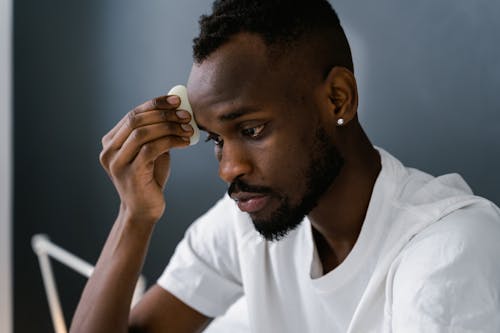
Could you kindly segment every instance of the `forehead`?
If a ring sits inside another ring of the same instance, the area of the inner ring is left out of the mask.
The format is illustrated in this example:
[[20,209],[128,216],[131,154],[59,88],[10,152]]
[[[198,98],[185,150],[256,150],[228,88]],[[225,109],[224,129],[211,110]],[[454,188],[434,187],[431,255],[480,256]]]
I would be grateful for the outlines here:
[[248,34],[239,34],[232,37],[230,40],[215,51],[205,60],[199,64],[194,64],[188,81],[188,86],[198,90],[211,86],[213,90],[225,90],[228,83],[234,83],[239,81],[242,85],[247,85],[262,76],[267,71],[272,68],[268,60],[266,46],[260,38],[256,36]]
[[205,111],[223,112],[227,109],[260,105],[272,103],[286,99],[296,82],[291,80],[292,72],[286,65],[286,57],[278,60],[272,60],[267,47],[260,37],[250,34],[238,34],[212,54],[200,64],[194,64],[188,82],[188,90],[189,98],[197,119],[204,116]]

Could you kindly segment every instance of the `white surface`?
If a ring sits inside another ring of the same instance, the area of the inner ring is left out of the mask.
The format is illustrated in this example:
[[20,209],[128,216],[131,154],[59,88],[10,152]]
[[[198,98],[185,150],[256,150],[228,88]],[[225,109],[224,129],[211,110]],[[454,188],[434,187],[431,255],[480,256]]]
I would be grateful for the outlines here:
[[266,242],[256,232],[247,214],[241,213],[233,201],[227,196],[190,227],[158,283],[187,304],[210,317],[222,315],[229,305],[243,293],[243,285],[248,308],[248,319],[243,312],[234,322],[241,326],[247,320],[253,332],[265,333],[284,332],[442,332],[446,331],[461,332],[500,332],[500,319],[496,314],[500,311],[499,294],[500,268],[498,264],[500,229],[500,210],[484,199],[471,195],[470,189],[460,176],[452,174],[436,178],[414,169],[406,168],[396,159],[381,149],[382,169],[375,184],[364,223],[354,248],[340,265],[326,274],[311,278],[311,269],[320,264],[315,249],[310,223],[307,219],[284,239],[278,242]]
[[50,263],[50,259],[45,253],[39,252],[38,255],[39,263],[42,275],[45,291],[46,289],[47,299],[49,304],[49,308],[55,332],[58,333],[67,333],[67,328],[65,322],[63,313],[58,294],[57,288],[54,277],[52,268]]
[[199,140],[200,134],[199,129],[195,121],[192,109],[189,102],[187,94],[187,90],[185,86],[181,85],[177,85],[172,88],[168,93],[168,95],[177,95],[181,99],[181,103],[178,109],[187,110],[191,115],[191,120],[189,124],[193,127],[194,132],[190,139],[190,145],[195,145]]
[[0,115],[0,332],[8,333],[12,331],[12,304],[11,245],[11,165],[12,161],[11,146],[11,73],[12,7],[12,0],[0,0]]
[[[42,234],[37,234],[32,237],[31,243],[33,250],[38,257],[40,268],[49,305],[52,320],[54,327],[55,333],[67,333],[67,328],[65,322],[62,308],[59,299],[56,282],[53,273],[50,261],[51,257],[88,278],[92,274],[94,267],[85,261],[76,256],[55,244],[51,242],[47,236]],[[146,285],[144,277],[140,275],[134,292],[131,307],[133,307],[142,297],[144,293]]]

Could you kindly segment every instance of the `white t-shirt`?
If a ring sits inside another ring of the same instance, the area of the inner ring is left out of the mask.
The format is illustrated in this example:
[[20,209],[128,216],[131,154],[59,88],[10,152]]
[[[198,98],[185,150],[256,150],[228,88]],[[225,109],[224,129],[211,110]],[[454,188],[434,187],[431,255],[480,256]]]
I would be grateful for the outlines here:
[[345,260],[333,270],[323,275],[313,240],[310,223],[306,218],[300,226],[279,242],[267,242],[256,232],[248,215],[239,211],[235,204],[227,195],[189,228],[158,283],[184,302],[207,316],[216,317],[222,315],[233,302],[244,294],[248,311],[248,321],[251,332],[259,333],[384,332],[495,332],[500,333],[500,210],[487,200],[474,196],[460,176],[451,174],[436,178],[417,170],[404,167],[399,161],[379,148],[383,167],[376,181],[364,223],[356,244]]

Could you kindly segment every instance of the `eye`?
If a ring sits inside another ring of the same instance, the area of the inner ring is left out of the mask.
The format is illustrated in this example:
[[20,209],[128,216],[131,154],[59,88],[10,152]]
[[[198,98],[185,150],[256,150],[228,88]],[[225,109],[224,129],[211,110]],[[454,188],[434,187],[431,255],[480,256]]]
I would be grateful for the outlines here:
[[242,130],[242,134],[249,137],[253,139],[256,139],[260,137],[265,127],[265,124],[249,128],[246,128]]
[[216,146],[221,146],[223,145],[223,141],[220,136],[212,133],[209,133],[206,139],[205,138],[205,142],[213,141],[214,142]]

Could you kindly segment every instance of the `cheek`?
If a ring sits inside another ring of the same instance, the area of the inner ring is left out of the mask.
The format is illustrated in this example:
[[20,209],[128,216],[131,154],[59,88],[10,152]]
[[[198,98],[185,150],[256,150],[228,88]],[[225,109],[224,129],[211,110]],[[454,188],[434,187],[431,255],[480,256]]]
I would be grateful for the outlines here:
[[305,171],[309,161],[307,145],[302,136],[290,136],[286,139],[278,140],[270,147],[266,150],[273,153],[263,153],[259,155],[259,164],[262,168],[263,182],[267,183],[277,191],[290,195],[290,192],[298,192],[302,191],[305,184]]

